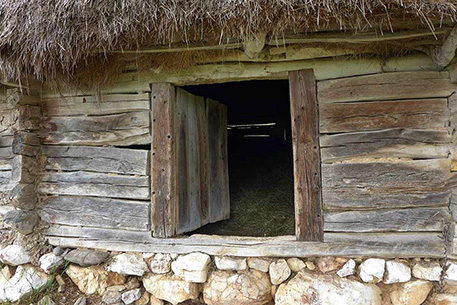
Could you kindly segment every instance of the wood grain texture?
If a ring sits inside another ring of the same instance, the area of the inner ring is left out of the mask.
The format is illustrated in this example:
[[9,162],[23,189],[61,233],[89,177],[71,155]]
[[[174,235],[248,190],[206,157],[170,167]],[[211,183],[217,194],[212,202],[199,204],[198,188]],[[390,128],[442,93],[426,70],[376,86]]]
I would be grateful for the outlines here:
[[439,72],[437,71],[419,71],[415,72],[400,72],[384,73],[322,81],[318,83],[318,98],[320,104],[333,103],[380,100],[401,99],[424,98],[449,97],[456,89],[456,85],[451,83],[448,71]]
[[396,162],[357,163],[327,164],[322,164],[323,188],[323,200],[325,209],[337,209],[341,210],[354,209],[372,209],[418,207],[447,206],[451,195],[449,184],[450,178],[450,159],[432,159],[430,160],[420,160]]
[[227,138],[227,107],[214,100],[207,99],[206,112],[208,127],[208,141],[209,153],[208,157],[209,175],[209,222],[213,223],[230,217],[230,203],[229,188]]
[[447,99],[423,99],[367,102],[347,103],[324,103],[320,104],[320,129],[321,133],[348,132],[355,131],[376,130],[388,128],[406,128],[435,129],[444,128],[449,120],[449,112],[447,106]]
[[72,196],[53,196],[51,197],[46,197],[44,206],[40,213],[41,218],[48,223],[91,227],[112,228],[126,230],[137,230],[146,231],[150,237],[149,211],[150,207],[149,202],[103,198]]
[[176,98],[175,87],[167,83],[155,83],[151,85],[152,115],[152,150],[151,167],[152,199],[152,210],[151,215],[152,219],[153,235],[162,238],[174,236],[177,231],[177,201],[175,168],[176,156],[173,142],[178,140],[174,138],[174,110]]
[[295,217],[296,233],[298,241],[322,241],[323,235],[321,170],[320,158],[318,114],[316,92],[316,85],[313,70],[303,70],[289,73],[289,78],[292,127],[292,137],[294,161],[295,207]]
[[211,255],[224,255],[246,257],[296,257],[319,256],[346,256],[351,257],[355,256],[398,257],[443,257],[444,245],[439,233],[428,233],[424,232],[416,233],[325,233],[323,242],[300,242],[295,240],[295,236],[288,236],[272,238],[253,238],[247,237],[194,235],[189,237],[166,239],[151,238],[148,233],[122,230],[107,230],[92,228],[60,226],[52,226],[47,233],[50,244],[65,247],[84,247],[116,251],[153,252],[186,254],[190,252],[202,252]]
[[50,146],[43,146],[44,153],[47,157],[46,169],[51,170],[74,171],[89,171],[107,173],[116,173],[136,175],[149,175],[149,151],[143,150],[106,147],[94,147]]
[[116,114],[128,112],[133,112],[150,109],[149,94],[145,93],[141,94],[119,94],[101,95],[99,100],[95,95],[58,97],[43,100],[42,105],[43,113],[47,116],[64,116],[87,115],[101,115]]
[[145,200],[150,199],[150,190],[149,186],[144,187],[119,185],[115,185],[107,183],[88,183],[66,182],[59,182],[55,183],[45,182],[41,182],[38,188],[40,192],[44,194],[61,195],[76,195],[85,196],[108,197],[115,198],[136,199]]
[[63,144],[96,146],[105,145],[131,145],[146,144],[151,142],[151,138],[149,129],[150,121],[150,115],[149,111],[143,111],[139,112],[133,112],[102,116],[82,116],[60,117],[49,117],[45,119],[43,125],[44,133],[42,137],[43,144],[56,144],[63,145]]
[[389,129],[370,131],[354,132],[320,136],[321,156],[323,163],[329,163],[348,160],[353,160],[359,158],[411,158],[416,159],[447,158],[449,153],[451,137],[447,130],[422,130],[398,128],[400,129]]
[[385,210],[355,211],[333,212],[328,212],[324,214],[324,228],[325,232],[389,232],[408,231],[412,232],[425,231],[432,231],[441,232],[446,224],[451,222],[451,217],[449,209],[445,206],[440,208],[415,208],[407,209]]

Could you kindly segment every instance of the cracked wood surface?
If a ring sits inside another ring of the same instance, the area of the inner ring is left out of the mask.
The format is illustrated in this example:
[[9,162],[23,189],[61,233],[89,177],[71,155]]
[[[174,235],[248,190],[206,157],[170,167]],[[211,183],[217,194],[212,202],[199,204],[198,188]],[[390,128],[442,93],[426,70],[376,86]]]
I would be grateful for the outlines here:
[[45,204],[39,215],[48,223],[78,226],[97,227],[128,230],[141,230],[146,232],[150,236],[149,214],[150,202],[126,200],[109,198],[102,198],[75,196],[51,196],[45,198]]
[[374,255],[378,257],[442,257],[444,249],[444,244],[439,233],[429,233],[425,232],[415,233],[324,233],[324,242],[300,242],[295,240],[295,236],[256,238],[249,237],[193,235],[189,237],[166,239],[153,238],[146,232],[119,230],[111,230],[96,228],[64,226],[55,225],[49,228],[47,233],[49,241],[52,245],[67,247],[74,246],[119,251],[155,252],[172,253],[187,253],[197,251],[206,253],[210,255],[223,255],[249,257],[269,256],[276,257],[337,256],[347,256]]
[[60,146],[43,146],[44,153],[47,157],[46,169],[51,170],[74,171],[89,171],[105,173],[117,173],[131,175],[149,175],[149,151],[144,150],[107,147],[94,147]]
[[391,162],[354,163],[332,164],[322,164],[324,209],[373,209],[430,206],[448,206],[451,190],[448,184],[453,176],[450,172],[450,159],[431,159],[429,160],[422,160]]
[[329,135],[321,135],[320,139],[322,163],[330,163],[351,160],[355,162],[360,158],[399,158],[422,159],[447,158],[449,154],[451,137],[447,130],[420,130],[404,128],[389,129],[370,131],[344,133]]

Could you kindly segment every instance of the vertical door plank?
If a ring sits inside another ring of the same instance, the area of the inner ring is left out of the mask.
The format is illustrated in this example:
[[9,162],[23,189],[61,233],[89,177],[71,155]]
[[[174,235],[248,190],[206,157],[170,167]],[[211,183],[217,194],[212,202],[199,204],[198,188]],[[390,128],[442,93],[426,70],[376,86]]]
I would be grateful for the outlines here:
[[177,206],[175,190],[175,173],[174,168],[175,152],[173,143],[175,139],[174,128],[173,123],[175,99],[175,86],[166,83],[151,84],[152,130],[151,165],[152,213],[151,212],[152,220],[153,236],[162,238],[175,236],[177,230],[176,226],[177,222],[176,212]]
[[176,150],[179,156],[177,165],[179,204],[179,217],[178,234],[195,230],[203,225],[201,213],[201,202],[200,159],[200,154],[199,131],[200,125],[198,113],[198,109],[204,107],[204,98],[193,95],[178,87],[177,94],[176,128],[179,135]]
[[298,240],[303,241],[323,241],[322,199],[321,170],[319,139],[318,110],[316,92],[316,85],[313,70],[302,70],[289,72],[290,99],[291,105],[292,133],[293,149],[294,160],[295,208],[296,235]]
[[208,157],[209,153],[208,140],[208,120],[206,114],[206,103],[203,98],[198,105],[197,112],[198,132],[199,154],[199,158],[198,162],[199,166],[200,190],[200,201],[201,199],[200,212],[202,225],[209,223],[209,170]]
[[209,180],[210,184],[209,191],[210,217],[210,222],[215,222],[230,218],[230,201],[229,197],[228,164],[227,141],[227,110],[226,106],[213,100],[207,99],[208,134],[209,156]]

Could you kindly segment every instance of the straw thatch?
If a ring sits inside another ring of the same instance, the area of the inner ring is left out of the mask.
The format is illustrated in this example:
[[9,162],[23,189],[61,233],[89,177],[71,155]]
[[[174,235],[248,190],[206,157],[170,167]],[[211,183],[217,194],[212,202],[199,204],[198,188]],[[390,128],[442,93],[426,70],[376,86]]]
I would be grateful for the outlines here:
[[228,40],[239,40],[251,33],[265,31],[271,36],[280,36],[292,32],[304,32],[327,28],[360,30],[379,27],[394,30],[398,21],[422,23],[432,27],[443,20],[455,21],[457,6],[456,0],[0,0],[0,73],[9,78],[16,78],[25,73],[29,73],[40,79],[54,77],[58,71],[69,74],[73,73],[75,68],[84,64],[96,54],[102,57],[105,50],[135,49],[143,46],[159,44],[167,44],[179,41],[200,41],[215,40],[221,42]]

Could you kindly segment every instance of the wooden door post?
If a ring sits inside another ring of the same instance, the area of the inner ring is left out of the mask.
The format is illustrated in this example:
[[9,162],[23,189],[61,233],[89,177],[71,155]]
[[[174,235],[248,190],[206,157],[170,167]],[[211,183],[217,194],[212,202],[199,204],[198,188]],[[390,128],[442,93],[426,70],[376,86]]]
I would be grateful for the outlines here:
[[156,83],[151,85],[152,135],[151,160],[151,170],[152,210],[151,217],[153,236],[162,238],[175,236],[177,229],[177,197],[175,193],[176,189],[176,181],[174,165],[175,161],[174,136],[174,108],[176,95],[174,85],[167,83]]
[[322,191],[320,151],[319,142],[319,124],[316,85],[313,70],[290,71],[289,77],[293,149],[294,163],[294,191],[296,236],[299,241],[323,241]]

